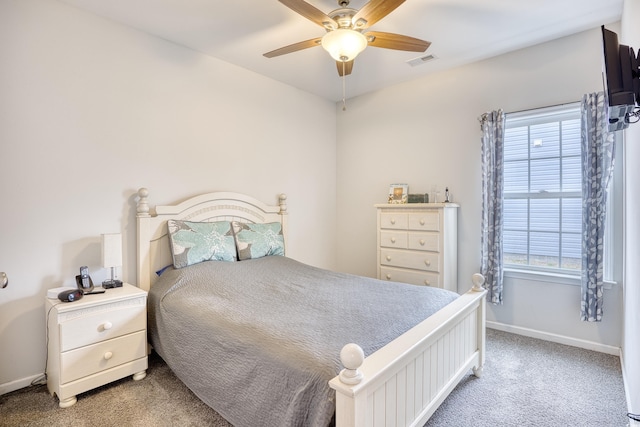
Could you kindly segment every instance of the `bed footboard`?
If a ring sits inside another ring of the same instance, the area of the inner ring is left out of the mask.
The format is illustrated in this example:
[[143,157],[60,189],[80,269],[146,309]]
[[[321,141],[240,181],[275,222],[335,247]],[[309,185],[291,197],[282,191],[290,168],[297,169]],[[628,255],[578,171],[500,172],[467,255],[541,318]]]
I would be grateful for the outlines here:
[[422,426],[471,368],[479,378],[484,361],[485,341],[485,291],[475,285],[473,289],[365,359],[359,347],[349,343],[340,354],[346,369],[328,383],[336,392],[336,427],[389,426]]

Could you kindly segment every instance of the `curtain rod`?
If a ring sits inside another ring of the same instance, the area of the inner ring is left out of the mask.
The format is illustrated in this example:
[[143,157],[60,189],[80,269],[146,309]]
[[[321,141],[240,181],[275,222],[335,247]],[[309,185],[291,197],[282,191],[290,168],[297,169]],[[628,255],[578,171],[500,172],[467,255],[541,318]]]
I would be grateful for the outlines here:
[[527,112],[535,110],[550,108],[569,106],[575,104],[580,103],[580,101],[573,101],[575,102],[564,103],[545,106],[543,107],[539,107],[527,109],[522,110],[505,112],[505,114],[511,114]]

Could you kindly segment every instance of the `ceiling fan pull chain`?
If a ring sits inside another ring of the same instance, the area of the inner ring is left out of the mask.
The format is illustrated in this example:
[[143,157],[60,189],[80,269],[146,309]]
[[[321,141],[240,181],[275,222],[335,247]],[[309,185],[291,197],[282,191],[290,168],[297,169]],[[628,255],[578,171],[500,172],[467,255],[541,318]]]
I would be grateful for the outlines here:
[[346,111],[346,77],[345,72],[346,62],[343,61],[342,63],[343,73],[342,71],[343,95],[343,106],[342,110],[345,111]]

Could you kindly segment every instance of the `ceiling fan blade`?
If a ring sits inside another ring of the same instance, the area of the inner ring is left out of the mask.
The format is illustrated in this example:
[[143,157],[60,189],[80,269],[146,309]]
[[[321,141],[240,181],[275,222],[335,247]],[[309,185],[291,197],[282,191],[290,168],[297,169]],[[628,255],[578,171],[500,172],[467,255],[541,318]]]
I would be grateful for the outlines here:
[[317,24],[326,28],[333,28],[331,29],[339,28],[337,22],[323,12],[312,5],[302,0],[278,0],[283,4],[299,14]]
[[345,62],[337,61],[336,62],[339,76],[343,76],[350,75],[352,71],[354,63],[354,60],[353,60]]
[[322,37],[312,39],[292,44],[269,52],[263,54],[266,58],[271,58],[282,55],[317,46],[321,45]]
[[365,33],[368,41],[368,45],[374,47],[399,50],[418,52],[424,52],[432,44],[430,42],[407,36],[391,33],[370,31]]
[[371,26],[389,14],[404,2],[406,0],[371,0],[360,9],[352,19],[352,22],[355,28],[363,29]]

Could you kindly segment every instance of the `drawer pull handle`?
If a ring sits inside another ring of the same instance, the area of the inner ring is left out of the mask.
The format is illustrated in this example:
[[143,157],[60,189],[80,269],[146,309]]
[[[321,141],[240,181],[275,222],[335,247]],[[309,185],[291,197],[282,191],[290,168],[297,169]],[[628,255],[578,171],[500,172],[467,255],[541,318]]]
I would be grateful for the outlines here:
[[423,239],[422,238],[419,242],[421,246],[424,246],[425,244],[425,240]]
[[419,225],[425,225],[425,221],[424,219],[420,219],[419,223],[421,224]]
[[395,219],[391,219],[390,222],[393,226],[396,222],[396,220]]
[[391,256],[387,255],[386,258],[387,261],[391,261]]
[[429,280],[425,279],[424,282],[425,285],[429,286],[430,284]]
[[390,274],[386,274],[386,278],[387,280],[391,280],[391,275]]
[[395,243],[396,242],[396,238],[394,237],[391,238],[391,243]]
[[111,352],[106,352],[104,355],[104,359],[107,360],[111,359],[113,357],[113,353]]
[[106,322],[102,325],[103,329],[103,330],[107,330],[111,329],[113,325],[112,324],[112,323],[107,321],[108,322]]
[[426,261],[425,259],[425,264],[426,266],[430,266],[431,265],[431,261],[427,259]]

